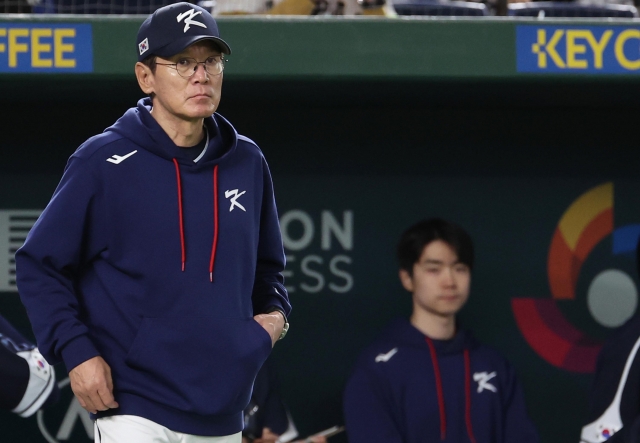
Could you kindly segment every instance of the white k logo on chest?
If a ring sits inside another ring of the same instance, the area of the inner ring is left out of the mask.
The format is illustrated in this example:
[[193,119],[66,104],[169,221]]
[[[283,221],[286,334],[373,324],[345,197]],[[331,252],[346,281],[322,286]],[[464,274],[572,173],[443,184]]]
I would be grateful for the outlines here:
[[484,372],[478,372],[473,374],[473,379],[478,383],[477,392],[480,393],[484,391],[484,390],[488,390],[493,392],[497,392],[497,388],[492,384],[488,381],[492,379],[497,376],[496,370],[490,373]]
[[233,211],[234,208],[237,207],[246,213],[246,209],[237,201],[239,197],[240,197],[247,192],[245,191],[239,192],[238,188],[233,190],[229,190],[225,191],[225,198],[229,199],[230,197],[230,203],[231,203],[230,207],[229,212]]

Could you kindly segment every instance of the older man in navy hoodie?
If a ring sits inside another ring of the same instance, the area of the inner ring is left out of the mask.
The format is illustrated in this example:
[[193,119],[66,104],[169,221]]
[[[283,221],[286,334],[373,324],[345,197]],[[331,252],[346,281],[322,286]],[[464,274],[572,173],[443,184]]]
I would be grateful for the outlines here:
[[220,38],[216,22],[206,10],[189,3],[176,3],[157,10],[141,25],[136,42],[138,58],[134,73],[143,92],[149,95],[102,133],[89,139],[72,155],[52,199],[17,254],[17,284],[43,356],[51,363],[65,362],[78,402],[96,418],[96,440],[105,443],[190,442],[240,443],[244,408],[248,404],[255,376],[277,340],[285,335],[290,307],[282,276],[285,262],[270,173],[261,151],[253,141],[238,134],[228,121],[215,112],[220,100],[225,55],[231,52],[228,44]]
[[346,388],[343,400],[349,443],[413,443],[436,442],[467,443],[533,443],[538,441],[537,433],[526,412],[523,396],[513,369],[506,360],[495,351],[477,342],[470,333],[456,325],[456,314],[468,300],[474,256],[472,240],[464,230],[455,224],[439,219],[430,219],[419,222],[404,232],[398,245],[399,275],[403,287],[412,294],[413,311],[409,320],[399,319],[383,332],[380,338],[363,352]]

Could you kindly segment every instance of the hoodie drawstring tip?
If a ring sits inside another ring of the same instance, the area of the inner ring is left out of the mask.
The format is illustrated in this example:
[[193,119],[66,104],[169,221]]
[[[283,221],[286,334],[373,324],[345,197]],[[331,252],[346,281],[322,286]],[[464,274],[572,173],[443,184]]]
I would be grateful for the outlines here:
[[213,274],[211,271],[209,275],[210,277],[210,282],[213,282]]

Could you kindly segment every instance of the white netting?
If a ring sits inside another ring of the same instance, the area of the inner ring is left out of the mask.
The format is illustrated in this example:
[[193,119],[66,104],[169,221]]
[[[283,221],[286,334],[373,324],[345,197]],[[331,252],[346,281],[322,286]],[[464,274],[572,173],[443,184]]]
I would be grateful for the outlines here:
[[[160,7],[179,1],[180,0],[0,0],[0,13],[29,13],[38,14],[42,13],[59,14],[121,14],[148,15]],[[244,14],[264,14],[270,12],[274,6],[282,8],[284,5],[290,12],[283,12],[304,15],[329,14],[358,14],[360,10],[357,0],[200,0],[191,2],[199,5],[210,11],[215,15]]]
[[35,13],[86,14],[149,14],[159,7],[175,2],[170,0],[0,0],[0,12],[5,13]]
[[84,14],[139,14],[148,15],[160,7],[177,2],[174,0],[0,0],[0,12],[7,13],[35,13]]

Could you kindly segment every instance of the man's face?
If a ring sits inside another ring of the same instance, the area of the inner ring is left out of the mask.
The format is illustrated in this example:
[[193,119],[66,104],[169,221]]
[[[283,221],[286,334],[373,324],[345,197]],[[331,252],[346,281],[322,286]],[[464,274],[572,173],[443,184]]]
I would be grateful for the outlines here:
[[413,276],[404,270],[400,270],[400,278],[404,288],[413,294],[413,300],[414,312],[419,311],[441,317],[453,317],[461,309],[468,299],[471,279],[469,266],[459,262],[456,252],[448,243],[437,239],[426,245],[419,260],[413,266]]
[[217,47],[211,41],[201,41],[193,44],[180,53],[167,59],[158,57],[156,71],[152,76],[150,85],[155,95],[153,106],[153,113],[162,113],[166,117],[189,121],[210,117],[216,110],[220,101],[223,74],[211,75],[206,72],[203,64],[198,65],[196,70],[191,77],[187,78],[182,77],[173,66],[163,66],[159,63],[176,63],[187,56],[201,62],[212,56],[223,57]]

